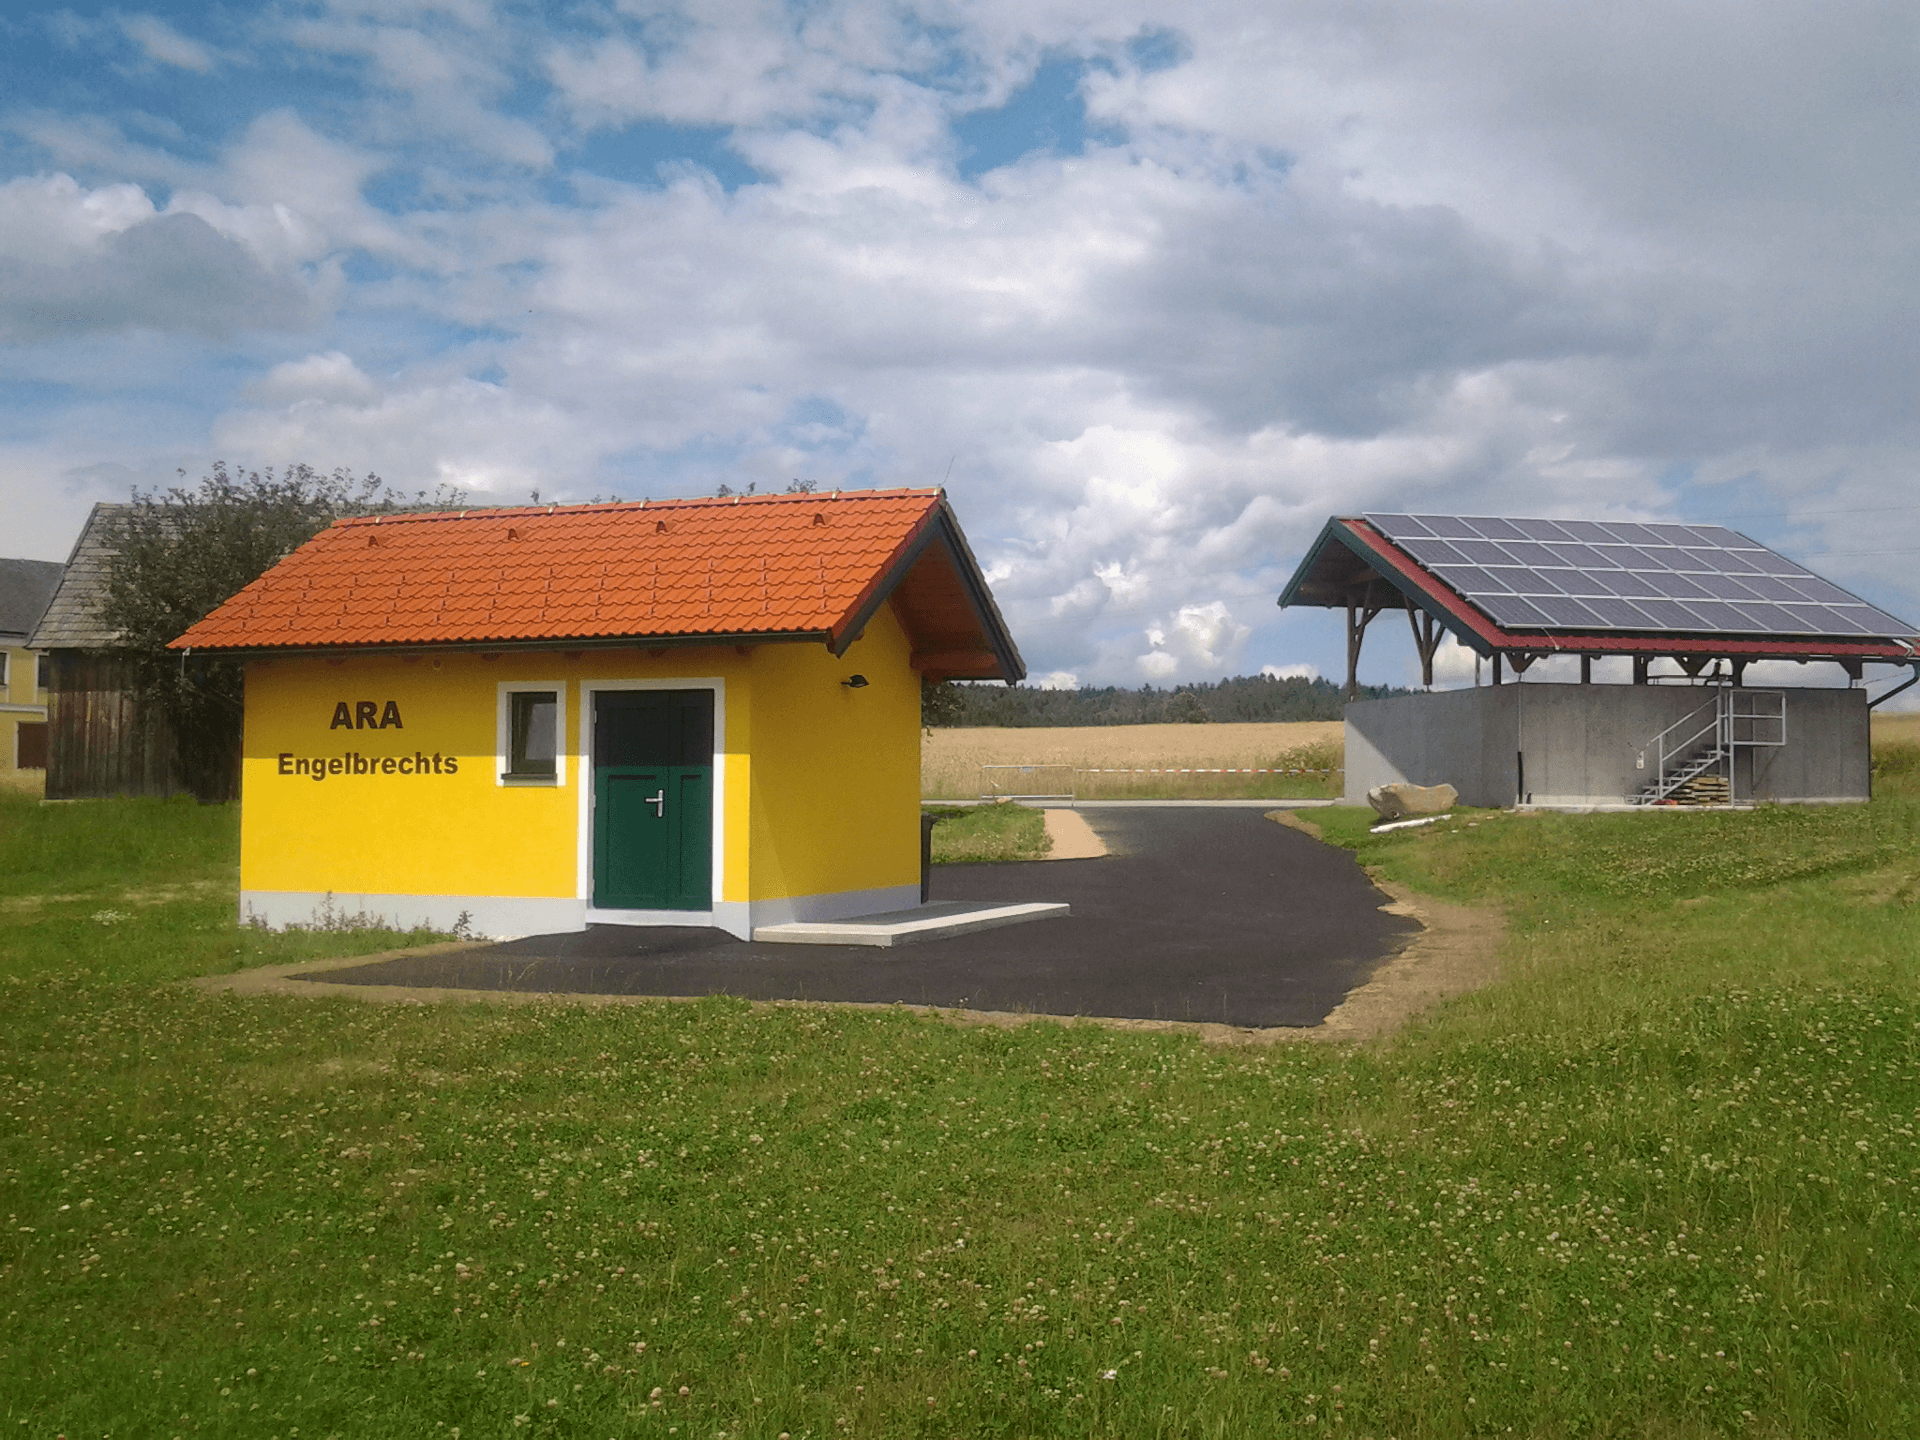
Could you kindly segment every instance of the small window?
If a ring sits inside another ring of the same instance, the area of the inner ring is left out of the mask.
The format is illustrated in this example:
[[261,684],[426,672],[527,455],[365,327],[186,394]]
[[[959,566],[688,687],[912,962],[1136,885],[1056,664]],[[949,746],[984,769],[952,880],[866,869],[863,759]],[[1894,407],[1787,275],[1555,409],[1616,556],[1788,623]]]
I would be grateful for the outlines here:
[[531,679],[498,683],[496,721],[496,784],[506,786],[558,787],[567,784],[568,723],[566,682],[559,679]]
[[558,696],[555,691],[516,691],[509,695],[509,741],[505,779],[554,781],[557,777]]
[[22,770],[43,770],[47,769],[48,727],[45,722],[23,722],[16,727],[16,767]]
[[44,653],[36,655],[36,687],[40,690],[47,690],[50,685],[51,667],[50,656]]
[[4,691],[8,682],[8,669],[9,653],[4,649],[0,649],[0,691]]

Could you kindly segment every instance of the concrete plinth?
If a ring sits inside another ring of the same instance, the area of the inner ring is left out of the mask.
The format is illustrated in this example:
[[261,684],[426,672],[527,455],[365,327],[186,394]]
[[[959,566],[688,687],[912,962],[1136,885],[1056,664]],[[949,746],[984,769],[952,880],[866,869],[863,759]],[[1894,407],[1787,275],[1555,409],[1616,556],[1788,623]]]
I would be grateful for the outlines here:
[[1064,903],[993,904],[989,903],[945,902],[885,913],[824,922],[796,922],[756,927],[751,938],[756,942],[887,947],[1068,915],[1071,907]]

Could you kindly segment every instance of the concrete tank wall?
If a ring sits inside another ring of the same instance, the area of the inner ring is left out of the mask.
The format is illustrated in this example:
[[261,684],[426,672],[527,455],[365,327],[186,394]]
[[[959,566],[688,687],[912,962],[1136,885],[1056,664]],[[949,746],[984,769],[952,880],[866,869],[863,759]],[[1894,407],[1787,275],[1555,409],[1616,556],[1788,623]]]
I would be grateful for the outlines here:
[[1778,749],[1752,750],[1752,774],[1738,776],[1739,793],[1761,800],[1794,801],[1864,801],[1871,797],[1871,715],[1865,690],[1786,690],[1788,744]]
[[[1402,781],[1455,785],[1464,804],[1486,806],[1522,804],[1574,807],[1621,804],[1653,779],[1657,759],[1649,744],[1661,731],[1714,701],[1711,687],[1536,684],[1498,686],[1353,703],[1346,709],[1346,800],[1359,805],[1373,785]],[[1806,689],[1785,691],[1786,745],[1739,751],[1735,780],[1737,798],[1787,802],[1867,800],[1869,793],[1869,714],[1863,690]]]
[[1490,808],[1515,803],[1516,693],[1520,687],[1512,685],[1404,696],[1348,704],[1345,713],[1345,800],[1351,804],[1366,804],[1366,792],[1375,785],[1406,781],[1423,785],[1452,784],[1465,804]]

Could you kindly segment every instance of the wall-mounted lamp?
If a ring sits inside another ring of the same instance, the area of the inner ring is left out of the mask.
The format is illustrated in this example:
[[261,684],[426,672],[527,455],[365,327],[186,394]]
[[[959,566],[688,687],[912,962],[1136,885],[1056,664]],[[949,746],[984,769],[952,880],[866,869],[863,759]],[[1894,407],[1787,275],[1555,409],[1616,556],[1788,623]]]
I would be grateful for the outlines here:
[[845,687],[852,689],[866,688],[870,683],[864,675],[856,673],[840,683]]

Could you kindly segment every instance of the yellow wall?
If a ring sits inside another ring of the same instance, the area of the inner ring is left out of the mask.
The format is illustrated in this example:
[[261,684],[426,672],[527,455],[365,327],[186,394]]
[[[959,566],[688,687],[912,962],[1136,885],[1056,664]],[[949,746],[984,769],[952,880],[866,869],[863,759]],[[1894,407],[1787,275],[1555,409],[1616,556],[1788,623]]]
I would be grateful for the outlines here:
[[[406,661],[392,656],[350,657],[337,664],[318,658],[275,658],[248,667],[242,794],[242,889],[404,894],[488,894],[569,897],[576,893],[577,776],[564,787],[508,788],[496,784],[497,685],[503,681],[561,679],[567,669],[557,656],[508,654],[491,662],[465,652]],[[330,775],[324,780],[280,773],[280,756],[339,758],[351,750],[374,758],[452,755],[459,769],[452,775]],[[396,702],[404,729],[329,729],[338,702],[354,707],[361,701]]]
[[0,684],[0,706],[12,707],[0,710],[0,776],[4,776],[9,784],[23,784],[31,788],[44,782],[44,770],[19,771],[13,767],[17,748],[17,727],[22,723],[44,723],[47,718],[47,691],[37,686],[37,653],[20,646],[6,646],[6,684]]
[[[818,643],[678,649],[653,657],[641,650],[505,653],[490,661],[468,651],[418,657],[277,658],[248,666],[242,841],[243,890],[571,898],[582,894],[580,740],[583,682],[718,677],[724,680],[723,793],[716,798],[716,822],[724,815],[722,900],[760,900],[918,883],[919,680],[908,667],[909,643],[885,607],[863,640],[837,661]],[[500,682],[559,682],[565,687],[564,784],[501,787],[495,777]],[[452,756],[457,774],[282,774],[280,756],[336,758],[350,751],[370,759]],[[338,701],[398,706],[403,729],[329,729]],[[869,687],[850,691],[839,682],[856,671],[868,675]]]
[[[919,884],[920,680],[909,667],[910,645],[889,607],[882,607],[859,642],[837,661],[820,645],[763,646],[755,651],[752,726],[753,800],[751,898],[760,899]],[[854,673],[864,674],[870,685],[854,691],[840,682]]]

